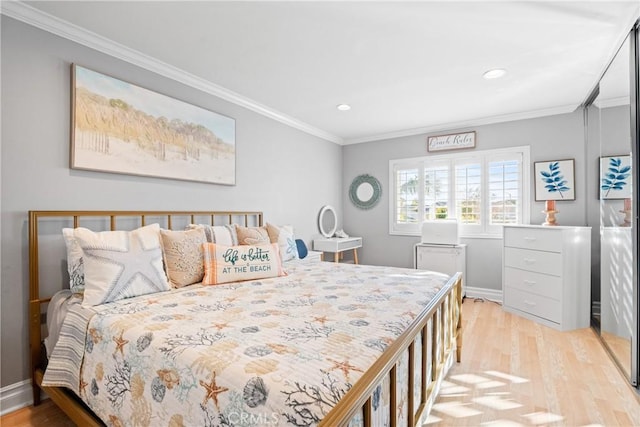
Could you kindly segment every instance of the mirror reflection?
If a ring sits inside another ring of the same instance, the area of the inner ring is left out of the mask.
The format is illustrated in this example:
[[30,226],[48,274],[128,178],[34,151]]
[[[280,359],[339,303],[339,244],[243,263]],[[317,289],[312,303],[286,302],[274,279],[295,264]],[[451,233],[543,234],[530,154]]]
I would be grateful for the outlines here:
[[592,309],[594,322],[599,328],[601,337],[627,376],[631,374],[631,346],[633,318],[633,229],[631,221],[632,198],[631,151],[630,64],[629,40],[627,39],[599,83],[599,94],[587,111],[589,146],[598,157],[596,171],[598,177],[597,188],[598,208],[595,214],[590,214],[590,222],[600,231],[597,237],[599,257],[594,274],[594,286],[592,290]]
[[356,192],[358,199],[362,201],[362,202],[366,202],[370,201],[374,194],[374,189],[373,187],[370,183],[366,182],[362,182],[358,187]]

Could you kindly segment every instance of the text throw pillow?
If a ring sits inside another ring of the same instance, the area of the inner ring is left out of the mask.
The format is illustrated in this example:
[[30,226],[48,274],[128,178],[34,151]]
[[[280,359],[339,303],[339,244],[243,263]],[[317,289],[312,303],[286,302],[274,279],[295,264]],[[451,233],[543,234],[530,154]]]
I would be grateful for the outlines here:
[[207,243],[203,245],[205,272],[203,284],[208,285],[281,276],[286,275],[283,269],[277,244],[251,245],[226,246]]

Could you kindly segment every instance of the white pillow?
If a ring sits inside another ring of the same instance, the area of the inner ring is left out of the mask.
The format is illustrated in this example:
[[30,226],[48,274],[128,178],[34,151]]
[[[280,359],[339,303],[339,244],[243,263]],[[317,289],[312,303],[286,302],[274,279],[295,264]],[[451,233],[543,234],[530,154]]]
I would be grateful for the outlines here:
[[160,228],[158,224],[153,224],[130,231],[114,231],[97,233],[85,228],[74,228],[74,237],[81,248],[84,267],[85,287],[83,305],[92,306],[141,295],[169,290],[170,286],[164,271],[162,253],[159,235]]
[[270,242],[278,244],[282,261],[286,261],[299,258],[293,227],[289,225],[282,226],[278,226],[268,223],[266,225],[268,235],[269,233]]
[[204,224],[191,224],[187,226],[187,230],[196,229],[201,229],[204,231],[207,242],[228,246],[233,246],[238,245],[238,238],[235,229],[233,225],[215,226]]

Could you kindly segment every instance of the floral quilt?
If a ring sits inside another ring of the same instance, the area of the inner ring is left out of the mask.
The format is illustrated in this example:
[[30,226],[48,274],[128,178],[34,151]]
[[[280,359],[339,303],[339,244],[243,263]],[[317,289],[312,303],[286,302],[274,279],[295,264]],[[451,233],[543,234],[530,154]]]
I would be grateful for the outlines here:
[[[88,314],[83,337],[84,351],[74,387],[85,402],[109,426],[216,426],[315,425],[320,421],[447,282],[448,277],[442,274],[408,269],[322,262],[314,264],[287,264],[288,276],[213,286],[197,285],[98,306]],[[376,411],[381,402],[379,392],[372,403]],[[68,334],[62,334],[58,346],[64,348]],[[56,366],[55,350],[49,365]]]

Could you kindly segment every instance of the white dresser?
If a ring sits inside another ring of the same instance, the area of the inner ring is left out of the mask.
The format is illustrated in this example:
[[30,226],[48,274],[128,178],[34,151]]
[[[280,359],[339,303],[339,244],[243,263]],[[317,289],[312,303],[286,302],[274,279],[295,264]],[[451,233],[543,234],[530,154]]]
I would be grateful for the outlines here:
[[566,330],[589,327],[590,321],[590,251],[591,227],[547,226],[528,226],[504,226],[503,247],[503,309],[559,330]]
[[457,272],[462,272],[463,291],[461,295],[466,296],[466,290],[465,286],[466,280],[466,244],[446,245],[440,245],[421,243],[417,243],[414,248],[414,268],[422,270],[429,270],[452,275]]

